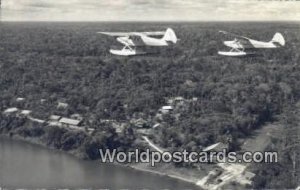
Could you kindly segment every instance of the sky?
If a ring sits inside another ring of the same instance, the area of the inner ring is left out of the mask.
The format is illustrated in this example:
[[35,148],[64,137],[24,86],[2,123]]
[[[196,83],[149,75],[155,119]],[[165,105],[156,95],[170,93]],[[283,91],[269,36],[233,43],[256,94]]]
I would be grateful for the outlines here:
[[228,21],[232,20],[241,21],[250,20],[257,21],[264,20],[277,21],[281,20],[300,21],[300,0],[294,0],[285,1],[279,0],[2,0],[1,16],[3,21]]

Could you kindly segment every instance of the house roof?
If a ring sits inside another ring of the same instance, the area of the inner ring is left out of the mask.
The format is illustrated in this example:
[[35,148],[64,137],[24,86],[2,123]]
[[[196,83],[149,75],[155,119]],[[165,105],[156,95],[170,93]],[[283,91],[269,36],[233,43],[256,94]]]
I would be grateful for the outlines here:
[[15,101],[24,101],[25,99],[26,98],[19,97],[15,99],[17,100]]
[[21,114],[26,115],[28,115],[33,111],[29,110],[23,110],[22,109]]
[[160,126],[162,124],[158,123],[154,125],[153,128],[156,128]]
[[62,117],[57,115],[56,115],[52,115],[48,118],[51,120],[58,120]]
[[180,97],[175,97],[174,100],[177,101],[183,101],[185,99],[183,97],[179,96]]
[[247,172],[249,171],[245,172],[244,176],[247,178],[252,179],[254,177],[255,177],[256,174],[255,174],[251,172]]
[[4,111],[4,113],[11,113],[19,111],[18,110],[18,108],[14,107],[13,108],[9,108]]
[[67,103],[59,102],[57,106],[59,108],[67,108],[68,106],[68,104]]
[[80,120],[71,119],[67,118],[62,118],[58,121],[61,123],[64,123],[65,124],[78,126],[81,122]]
[[221,149],[226,147],[228,146],[223,143],[220,142],[209,146],[202,150],[205,152],[210,151],[216,149],[220,149],[221,147]]
[[162,110],[173,110],[173,106],[164,106],[163,105]]

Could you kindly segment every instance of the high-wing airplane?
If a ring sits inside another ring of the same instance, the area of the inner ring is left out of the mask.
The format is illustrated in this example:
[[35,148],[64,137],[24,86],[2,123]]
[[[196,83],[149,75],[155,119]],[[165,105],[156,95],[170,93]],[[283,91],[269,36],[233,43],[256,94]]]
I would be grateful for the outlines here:
[[[113,55],[129,56],[145,54],[148,52],[144,51],[137,50],[138,47],[152,46],[156,47],[161,46],[168,46],[171,44],[176,44],[178,40],[174,31],[170,28],[169,27],[166,31],[146,32],[99,32],[97,33],[104,34],[110,36],[116,37],[117,41],[124,45],[124,49],[118,50],[110,49],[110,53],[115,54]],[[157,38],[160,37],[162,38]]]
[[224,45],[228,47],[232,48],[229,52],[221,51],[218,52],[219,55],[230,56],[245,56],[249,54],[249,53],[245,51],[248,49],[270,49],[279,48],[285,46],[285,40],[282,34],[277,32],[273,37],[271,41],[267,42],[264,42],[251,39],[250,38],[238,35],[224,31],[219,31],[224,34],[228,34],[235,37],[235,40],[231,41],[224,41]]

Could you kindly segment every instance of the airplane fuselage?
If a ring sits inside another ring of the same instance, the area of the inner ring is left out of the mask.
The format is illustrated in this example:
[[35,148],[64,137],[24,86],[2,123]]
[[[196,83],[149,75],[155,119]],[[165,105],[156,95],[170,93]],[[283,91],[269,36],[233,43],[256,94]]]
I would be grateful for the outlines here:
[[249,40],[251,44],[252,44],[254,48],[277,48],[280,47],[275,44],[276,43],[270,42],[264,42],[253,40]]
[[250,39],[249,38],[249,42],[246,44],[242,44],[241,42],[237,41],[225,41],[224,44],[225,45],[232,48],[237,49],[252,49],[250,48],[262,49],[266,48],[267,49],[274,48],[278,48],[279,46],[275,44],[275,43],[271,41],[272,42],[263,42]]
[[[157,31],[155,32],[99,32],[99,33],[111,36],[117,37],[116,40],[125,46],[121,50],[111,49],[110,48],[110,53],[115,54],[113,55],[130,56],[137,55],[146,54],[146,48],[140,49],[140,47],[154,46],[157,47],[168,46],[171,44],[176,44],[178,40],[176,35],[174,31],[170,28],[169,28],[164,32]],[[155,38],[152,36],[159,36],[162,38]]]
[[135,40],[130,38],[131,37],[119,37],[118,36],[117,41],[128,46],[133,46],[131,47],[140,46],[167,46],[169,45],[167,41],[166,40],[154,38],[146,36],[140,36],[139,40]]

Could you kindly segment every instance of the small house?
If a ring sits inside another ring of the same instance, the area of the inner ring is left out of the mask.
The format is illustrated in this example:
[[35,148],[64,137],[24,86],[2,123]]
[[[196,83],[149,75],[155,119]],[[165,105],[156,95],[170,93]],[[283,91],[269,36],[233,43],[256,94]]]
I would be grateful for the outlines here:
[[172,111],[173,111],[173,106],[163,106],[160,110],[161,113],[166,114]]
[[57,106],[58,109],[66,109],[69,105],[67,103],[59,102]]
[[61,118],[61,116],[55,115],[51,115],[49,118],[50,121],[59,121]]
[[25,100],[25,98],[19,97],[15,99],[17,100],[15,101],[20,102],[24,102]]
[[117,121],[115,120],[105,119],[101,119],[100,122],[103,123],[112,123]]
[[209,146],[204,149],[203,148],[203,152],[223,152],[221,151],[225,150],[227,151],[228,149],[228,145],[221,142],[214,144]]
[[173,106],[164,106],[163,105],[162,110],[169,110],[169,111],[173,110]]
[[246,171],[244,174],[245,179],[249,180],[250,181],[254,178],[256,174],[255,174],[251,172]]
[[83,116],[79,114],[73,114],[69,117],[72,119],[78,120],[82,121],[83,120]]
[[197,97],[193,97],[192,100],[194,102],[198,101],[198,98]]
[[20,115],[27,116],[31,114],[33,112],[30,110],[22,110],[20,113]]
[[243,172],[241,176],[239,176],[236,180],[237,182],[243,185],[251,185],[253,181],[253,177],[254,178],[256,174],[255,174],[251,172],[246,171],[244,172]]
[[147,121],[141,118],[137,119],[133,119],[130,121],[132,125],[133,124],[135,127],[142,128],[148,128],[149,127]]
[[11,108],[9,108],[4,111],[5,114],[10,114],[15,113],[19,111],[19,109],[15,107]]
[[59,122],[66,125],[71,126],[78,126],[82,123],[80,122],[82,121],[73,119],[68,118],[64,118],[64,117],[60,119]]
[[152,134],[152,130],[150,129],[138,129],[137,132],[143,135],[151,135]]
[[116,133],[122,133],[123,132],[125,128],[125,124],[123,123],[114,122],[113,121],[112,126],[116,131]]
[[182,97],[180,95],[179,97],[175,97],[174,100],[176,102],[182,102],[186,100]]
[[173,97],[169,99],[168,99],[167,103],[170,105],[172,105],[184,102],[186,100],[182,97],[180,96],[176,97]]

